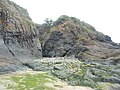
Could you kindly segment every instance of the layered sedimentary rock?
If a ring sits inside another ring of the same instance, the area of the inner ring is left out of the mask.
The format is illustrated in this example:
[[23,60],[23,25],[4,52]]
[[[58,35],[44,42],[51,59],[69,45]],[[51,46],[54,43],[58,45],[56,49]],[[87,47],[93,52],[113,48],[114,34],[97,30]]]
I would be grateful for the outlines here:
[[41,40],[42,42],[43,56],[48,57],[62,57],[66,56],[69,57],[73,57],[86,60],[87,59],[98,60],[102,59],[119,58],[120,54],[120,46],[112,41],[110,37],[100,32],[96,31],[94,27],[74,17],[71,17],[63,15],[54,22],[52,26],[48,29],[46,29],[44,25],[38,28],[42,34]]
[[30,18],[28,13],[26,9],[23,9],[23,8],[8,0],[0,0],[0,67],[6,67],[3,65],[7,65],[10,67],[12,67],[13,66],[12,64],[14,64],[14,66],[21,66],[23,64],[19,64],[38,58],[41,58],[41,47],[38,36],[38,32],[34,24]]

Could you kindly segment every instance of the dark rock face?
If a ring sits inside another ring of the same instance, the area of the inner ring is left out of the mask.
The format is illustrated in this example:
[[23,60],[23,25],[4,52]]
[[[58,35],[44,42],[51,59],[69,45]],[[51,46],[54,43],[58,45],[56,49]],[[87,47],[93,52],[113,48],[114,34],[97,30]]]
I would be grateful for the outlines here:
[[[119,46],[113,42],[112,41],[110,37],[100,32],[96,31],[94,27],[88,24],[73,17],[63,16],[65,15],[61,16],[58,20],[54,22],[53,26],[48,30],[42,30],[46,32],[42,32],[42,37],[41,41],[43,42],[42,45],[42,52],[44,57],[65,57],[63,56],[71,57],[75,57],[81,59],[107,59],[111,57],[118,57],[120,52]],[[41,32],[42,28],[40,31]]]
[[[1,0],[0,3],[0,62],[3,63],[5,63],[2,65],[1,63],[0,68],[0,72],[7,71],[15,71],[22,68],[22,63],[24,63],[31,60],[42,57],[41,49],[41,45],[39,41],[38,34],[38,32],[34,24],[31,20],[26,10],[12,2],[8,0]],[[5,66],[3,65],[5,64]],[[8,69],[7,67],[8,65]],[[17,68],[19,69],[16,69]]]
[[[42,49],[43,47],[43,56],[54,57],[61,57],[74,55],[75,57],[82,52],[86,51],[88,49],[82,45],[86,43],[81,43],[77,40],[81,39],[80,37],[82,37],[82,35],[80,36],[79,35],[81,32],[82,28],[78,27],[80,26],[74,25],[70,22],[63,19],[59,19],[59,20],[55,22],[53,27],[51,28],[49,33],[46,35],[48,35],[46,39],[44,41]],[[76,29],[79,28],[79,30]],[[86,50],[84,49],[86,48]],[[83,37],[84,39],[84,36]]]

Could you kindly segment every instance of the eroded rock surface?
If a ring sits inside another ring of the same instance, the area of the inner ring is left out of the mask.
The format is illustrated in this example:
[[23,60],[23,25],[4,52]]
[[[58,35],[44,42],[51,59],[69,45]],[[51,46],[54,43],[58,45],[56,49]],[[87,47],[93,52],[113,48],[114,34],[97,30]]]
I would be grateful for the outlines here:
[[[16,71],[16,68],[22,67],[22,63],[29,61],[34,59],[41,58],[41,45],[39,41],[38,34],[38,32],[34,24],[30,18],[28,13],[26,9],[24,9],[21,7],[15,4],[15,3],[8,0],[0,0],[0,68],[6,67],[3,65],[9,66],[8,71]],[[4,71],[4,70],[5,69],[1,70]]]
[[[108,64],[112,64],[117,65],[120,63],[120,45],[117,44],[113,42],[112,41],[110,37],[100,32],[96,31],[94,27],[74,17],[70,17],[64,15],[60,17],[54,22],[46,24],[40,25],[35,25],[30,18],[28,13],[27,10],[15,4],[15,3],[8,0],[0,0],[0,62],[3,63],[0,67],[2,68],[6,64],[11,67],[15,65],[16,66],[21,66],[26,64],[26,62],[30,62],[35,59],[43,57],[66,57],[77,58],[80,60],[90,60],[105,61],[107,65]],[[11,65],[11,61],[13,65]],[[35,62],[35,64],[33,66],[37,64]]]
[[120,46],[112,41],[110,37],[100,32],[96,31],[94,27],[74,17],[71,17],[63,15],[58,18],[59,19],[55,21],[51,27],[46,29],[46,28],[44,25],[38,28],[43,37],[40,38],[42,42],[43,56],[48,57],[62,57],[66,56],[69,57],[73,57],[86,60],[87,59],[106,59],[115,58],[120,56]]
[[107,64],[104,62],[99,63],[96,61],[86,61],[82,62],[76,59],[66,58],[61,57],[57,58],[44,58],[40,60],[36,60],[33,62],[29,62],[25,65],[30,67],[35,71],[46,71],[53,75],[60,79],[65,81],[66,82],[70,85],[75,86],[87,86],[95,89],[96,90],[119,90],[120,88],[120,65],[111,65]]

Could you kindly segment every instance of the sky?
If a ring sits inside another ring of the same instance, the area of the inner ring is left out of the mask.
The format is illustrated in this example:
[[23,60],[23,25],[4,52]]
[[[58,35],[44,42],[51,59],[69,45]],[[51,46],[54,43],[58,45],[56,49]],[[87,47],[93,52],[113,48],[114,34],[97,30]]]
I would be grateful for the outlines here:
[[120,0],[10,0],[12,1],[25,8],[26,8],[30,16],[35,23],[39,23],[39,24],[43,23],[46,18],[51,18],[52,20],[56,20],[59,16],[64,15],[72,16],[77,18],[88,23],[96,28],[96,30],[101,32],[105,34],[110,36],[114,42],[119,43],[120,43],[120,8]]

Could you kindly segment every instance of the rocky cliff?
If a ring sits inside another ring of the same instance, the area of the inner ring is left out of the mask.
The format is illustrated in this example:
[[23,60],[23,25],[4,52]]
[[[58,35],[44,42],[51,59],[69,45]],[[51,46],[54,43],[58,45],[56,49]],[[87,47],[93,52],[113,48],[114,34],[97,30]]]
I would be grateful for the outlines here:
[[0,71],[8,71],[12,70],[12,71],[16,70],[15,67],[19,69],[21,69],[23,64],[38,58],[45,57],[68,57],[77,58],[80,60],[96,60],[100,61],[102,60],[106,60],[110,62],[119,62],[120,56],[120,46],[112,41],[110,37],[100,32],[96,31],[96,29],[92,26],[74,17],[70,17],[65,15],[60,16],[57,20],[53,22],[50,20],[46,21],[46,23],[39,25],[34,24],[30,18],[28,13],[27,10],[15,4],[15,3],[8,0],[0,0],[0,64]]
[[[8,0],[0,0],[0,74],[16,71],[21,70],[25,70],[29,68],[35,71],[43,71],[48,73],[48,74],[65,81],[70,85],[77,86],[87,86],[95,89],[96,90],[120,90],[120,45],[113,42],[110,37],[102,33],[97,31],[94,27],[74,17],[70,17],[65,15],[60,16],[57,20],[53,22],[52,20],[46,19],[46,23],[39,25],[34,24],[30,18],[27,10],[23,8]],[[4,87],[8,89],[23,89],[21,90],[28,89],[48,89],[44,84],[47,80],[53,83],[51,80],[57,81],[50,76],[49,78],[46,73],[44,77],[44,75],[40,74],[39,75],[33,72],[30,75],[29,73],[20,77],[23,74],[20,74],[18,78],[16,73],[12,77],[7,74],[7,78],[2,75],[0,75],[0,89],[5,90]],[[61,87],[61,86],[53,84],[54,86]],[[49,57],[45,58],[40,59],[42,57]],[[53,56],[55,58],[49,58]],[[1,85],[4,85],[3,89]],[[54,90],[50,88],[48,90]],[[50,86],[52,86],[50,82]]]
[[42,42],[43,56],[48,57],[73,57],[85,60],[88,59],[97,60],[104,59],[104,60],[112,58],[119,58],[120,54],[120,47],[116,43],[112,42],[111,38],[108,36],[103,34],[103,33],[96,31],[96,29],[92,26],[74,17],[70,17],[65,15],[61,15],[55,22],[52,23],[50,27],[47,27],[49,22],[46,23],[46,27],[45,28],[45,24],[41,25],[42,26],[38,28],[42,36],[40,39]]
[[34,24],[30,18],[28,13],[27,10],[15,4],[15,3],[8,0],[0,0],[0,69],[2,69],[2,71],[13,71],[17,69],[21,69],[22,67],[21,61],[23,63],[37,58],[41,58],[41,47],[38,36],[38,32]]

